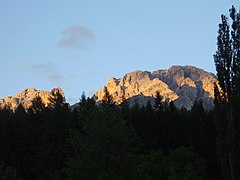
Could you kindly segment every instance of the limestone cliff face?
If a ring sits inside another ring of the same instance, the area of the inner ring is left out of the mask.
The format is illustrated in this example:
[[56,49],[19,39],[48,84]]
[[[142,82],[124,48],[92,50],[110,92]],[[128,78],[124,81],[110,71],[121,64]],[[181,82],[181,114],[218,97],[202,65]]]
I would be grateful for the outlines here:
[[[119,105],[122,101],[122,99],[128,99],[139,95],[147,97],[151,97],[155,95],[156,91],[160,91],[164,99],[168,98],[173,101],[174,100],[178,98],[178,95],[168,87],[169,86],[158,78],[155,78],[150,72],[142,71],[134,71],[136,72],[129,73],[124,76],[124,77],[119,79],[111,78],[105,86],[106,86],[109,92],[112,96],[114,100]],[[98,101],[102,100],[105,94],[104,89],[105,88],[103,88],[95,94],[97,98],[97,102]]]
[[[107,82],[106,86],[109,92],[112,96],[114,101],[119,105],[124,99],[128,99],[130,106],[137,102],[141,105],[145,105],[147,101],[154,102],[153,98],[156,94],[157,91],[159,91],[164,100],[173,101],[178,108],[184,107],[190,109],[196,100],[202,100],[204,105],[206,109],[210,109],[213,107],[214,89],[214,82],[218,82],[214,74],[205,71],[199,68],[192,66],[173,66],[166,70],[158,70],[153,72],[141,71],[137,71],[127,74],[121,78],[117,79],[116,78],[112,78]],[[103,98],[105,94],[104,88],[97,92],[94,96],[97,102],[100,102]]]
[[46,106],[50,105],[50,101],[49,99],[53,97],[54,93],[55,95],[57,91],[58,92],[64,97],[64,94],[61,88],[54,88],[51,92],[38,90],[33,88],[28,88],[26,89],[21,91],[17,94],[14,96],[7,96],[3,99],[0,99],[0,108],[8,108],[12,110],[15,110],[20,104],[26,109],[30,108],[34,99],[39,96],[42,100],[43,104]]

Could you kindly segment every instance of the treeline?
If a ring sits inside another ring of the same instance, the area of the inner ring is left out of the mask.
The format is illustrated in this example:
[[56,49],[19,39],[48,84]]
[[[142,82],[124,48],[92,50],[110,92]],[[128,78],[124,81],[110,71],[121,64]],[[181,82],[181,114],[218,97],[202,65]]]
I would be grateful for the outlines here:
[[76,109],[71,110],[69,106],[63,102],[63,99],[60,94],[56,94],[51,100],[55,106],[45,108],[39,97],[34,101],[33,106],[26,112],[20,105],[14,113],[6,109],[0,111],[0,179],[97,179],[151,179],[182,180],[221,179],[222,176],[216,152],[216,131],[214,123],[214,111],[209,112],[205,111],[201,102],[196,102],[190,112],[184,109],[178,111],[172,102],[167,106],[163,106],[160,96],[156,97],[155,108],[148,104],[144,107],[140,107],[136,104],[133,108],[129,108],[127,102],[123,103],[120,107],[111,102],[111,98],[108,93],[106,99],[101,105],[96,105],[94,101],[88,98],[83,94]]
[[8,109],[0,110],[0,179],[21,179],[25,180],[40,179],[68,179],[72,180],[79,179],[100,179],[105,180],[110,179],[123,180],[128,179],[153,180],[157,179],[172,180],[204,180],[208,179],[219,180],[240,180],[240,47],[240,14],[233,5],[229,11],[230,19],[222,14],[217,39],[217,50],[214,56],[218,80],[218,84],[215,84],[215,108],[211,111],[205,111],[201,102],[196,102],[190,111],[184,109],[178,110],[173,103],[166,105],[162,103],[161,96],[157,92],[154,108],[149,103],[144,107],[136,106],[129,108],[126,101],[119,106],[115,106],[106,88],[105,99],[101,105],[96,105],[94,101],[82,95],[78,107],[73,110],[65,103],[60,93],[56,93],[51,100],[53,106],[45,107],[38,96],[35,100],[32,107],[26,112],[24,108],[20,106],[13,112]]

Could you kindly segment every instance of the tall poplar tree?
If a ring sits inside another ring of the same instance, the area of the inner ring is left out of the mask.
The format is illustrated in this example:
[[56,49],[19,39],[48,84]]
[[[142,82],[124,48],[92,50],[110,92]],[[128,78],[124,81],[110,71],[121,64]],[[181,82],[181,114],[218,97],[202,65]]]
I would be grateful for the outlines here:
[[234,6],[229,10],[230,15],[230,19],[224,15],[221,16],[221,22],[219,26],[217,41],[217,50],[214,56],[214,60],[216,67],[217,75],[219,83],[219,86],[215,85],[215,93],[216,117],[218,138],[217,143],[218,152],[220,160],[222,166],[225,179],[234,180],[240,179],[240,122],[239,118],[240,106],[240,13],[237,12]]

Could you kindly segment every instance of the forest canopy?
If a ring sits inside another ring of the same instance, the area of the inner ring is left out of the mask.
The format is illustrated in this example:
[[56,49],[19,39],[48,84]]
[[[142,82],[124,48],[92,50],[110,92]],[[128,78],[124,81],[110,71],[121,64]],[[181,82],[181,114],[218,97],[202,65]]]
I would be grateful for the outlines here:
[[230,18],[222,14],[217,39],[217,50],[214,57],[219,84],[215,84],[215,108],[209,112],[205,110],[201,101],[196,101],[190,110],[176,108],[172,102],[168,103],[163,102],[159,92],[157,92],[154,107],[149,102],[145,107],[137,104],[130,108],[127,101],[117,106],[113,101],[111,96],[105,88],[105,98],[101,104],[96,105],[94,100],[86,97],[84,92],[75,109],[71,108],[64,100],[61,94],[56,92],[50,100],[53,106],[45,106],[40,97],[36,97],[31,108],[26,110],[20,105],[14,112],[8,109],[0,109],[0,179],[71,179],[122,179],[152,179],[181,180],[204,180],[209,179],[228,180],[235,180],[240,179],[240,133],[240,125],[239,121],[240,111],[240,15],[234,6],[230,9]]

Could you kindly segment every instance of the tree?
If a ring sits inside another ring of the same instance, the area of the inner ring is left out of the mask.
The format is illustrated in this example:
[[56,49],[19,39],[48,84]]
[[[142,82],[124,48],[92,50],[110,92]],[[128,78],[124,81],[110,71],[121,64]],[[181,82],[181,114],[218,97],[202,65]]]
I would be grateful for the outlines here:
[[31,110],[35,113],[38,113],[44,111],[45,107],[44,103],[43,102],[41,97],[39,96],[38,96],[33,100],[32,104],[32,108],[28,110],[32,111]]
[[158,179],[177,180],[203,180],[207,179],[207,175],[205,165],[205,160],[201,158],[194,152],[192,148],[187,148],[182,147],[170,152],[169,155],[165,155],[160,151],[151,151],[150,153],[142,155],[138,155],[135,160],[135,163],[133,167],[133,179],[138,179],[143,180],[147,179],[152,180]]
[[104,94],[105,92],[103,99],[103,103],[106,105],[111,106],[115,105],[115,103],[113,99],[112,94],[111,96],[106,86],[104,86]]
[[163,97],[161,96],[159,91],[157,91],[156,94],[156,96],[154,100],[155,100],[155,104],[154,105],[155,109],[161,112],[163,111]]
[[[237,13],[235,7],[234,6],[229,10],[230,14],[230,19],[231,25],[230,27],[228,18],[224,15],[221,16],[221,22],[219,26],[217,41],[217,50],[214,56],[214,60],[216,67],[217,75],[219,83],[220,89],[216,84],[215,89],[215,100],[216,110],[218,118],[216,119],[217,123],[217,129],[218,137],[217,146],[220,159],[222,166],[225,179],[235,180],[240,178],[240,123],[239,119],[240,105],[240,13]],[[221,117],[218,116],[218,113],[221,113]]]
[[94,109],[95,105],[95,101],[92,99],[88,97],[87,99],[86,96],[84,92],[83,92],[81,96],[81,98],[78,104],[77,112],[78,111],[80,113],[86,114],[89,113]]
[[87,101],[86,96],[84,91],[81,96],[81,98],[78,104],[79,106],[79,111],[80,111],[85,108],[85,107],[87,103]]
[[170,152],[169,156],[170,168],[170,175],[168,179],[169,180],[203,180],[207,179],[206,176],[205,163],[206,163],[204,159],[197,157],[199,156],[195,153],[193,151],[191,148],[187,148],[181,147],[171,152]]
[[69,108],[67,102],[66,104],[64,98],[58,91],[51,95],[54,95],[50,98],[51,106],[46,111],[44,115],[45,121],[40,130],[41,133],[39,139],[39,148],[36,154],[38,163],[38,176],[43,179],[52,179],[51,176],[56,176],[56,174],[60,174],[65,165],[64,163],[66,158],[65,147],[66,142],[68,137],[71,124],[71,112]]
[[126,172],[127,172],[125,159],[127,155],[137,152],[139,140],[134,129],[129,125],[127,125],[126,121],[119,116],[115,111],[104,111],[103,112],[101,108],[97,108],[86,116],[86,121],[83,122],[83,127],[78,131],[74,131],[74,134],[70,134],[69,141],[69,146],[72,152],[67,162],[68,167],[67,172],[69,179],[123,179],[124,176],[127,176]]
[[10,167],[5,167],[0,161],[0,179],[3,180],[19,180],[21,179],[17,177],[17,175],[16,170]]

